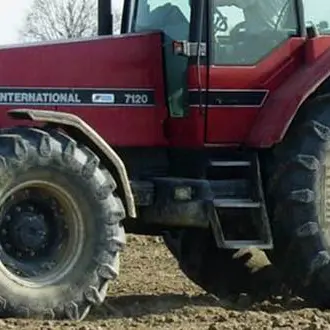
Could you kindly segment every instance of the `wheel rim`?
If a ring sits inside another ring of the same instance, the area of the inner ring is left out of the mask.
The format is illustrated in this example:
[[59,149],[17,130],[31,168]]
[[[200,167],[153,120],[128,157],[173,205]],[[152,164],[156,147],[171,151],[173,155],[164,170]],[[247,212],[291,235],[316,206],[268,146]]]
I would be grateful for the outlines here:
[[51,285],[63,279],[76,264],[82,250],[85,232],[81,214],[78,205],[67,191],[58,185],[45,181],[39,181],[35,180],[22,183],[11,190],[1,199],[0,244],[0,269],[11,279],[22,285],[36,287]]

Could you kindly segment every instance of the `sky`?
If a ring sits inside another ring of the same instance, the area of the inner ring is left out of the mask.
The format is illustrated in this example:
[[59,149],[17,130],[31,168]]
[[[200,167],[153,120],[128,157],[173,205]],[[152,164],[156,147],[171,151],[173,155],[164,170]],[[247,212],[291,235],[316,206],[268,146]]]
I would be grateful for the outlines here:
[[[25,18],[29,8],[33,2],[33,0],[0,0],[0,45],[16,43],[19,41],[19,32],[23,25],[24,19]],[[114,0],[113,2],[115,7],[120,7],[123,0]]]
[[[0,0],[0,45],[16,43],[19,41],[19,31],[22,27],[27,12],[33,1],[34,0]],[[306,17],[307,20],[314,19],[319,21],[325,19],[329,21],[330,19],[330,9],[329,0],[304,0],[307,12],[310,13],[310,17]],[[114,6],[121,7],[123,0],[113,0]],[[171,0],[175,3],[181,0]],[[272,1],[270,0],[262,0],[265,1]]]
[[18,33],[21,27],[21,23],[23,22],[27,11],[33,0],[0,0],[0,44],[4,44],[16,42],[18,39]]

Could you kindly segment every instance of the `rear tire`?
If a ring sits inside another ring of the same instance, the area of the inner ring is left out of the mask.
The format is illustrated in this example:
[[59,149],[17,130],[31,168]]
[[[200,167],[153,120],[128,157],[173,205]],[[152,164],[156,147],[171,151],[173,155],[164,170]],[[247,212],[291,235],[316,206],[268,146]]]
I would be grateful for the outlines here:
[[272,174],[267,185],[269,210],[273,231],[275,248],[274,253],[274,261],[283,271],[288,282],[295,291],[311,302],[319,307],[330,308],[330,208],[330,98],[314,99],[302,109],[282,143],[274,150],[275,166],[271,170]]
[[264,252],[256,249],[250,249],[238,251],[232,250],[218,249],[211,230],[191,229],[183,229],[167,233],[164,237],[165,243],[173,255],[178,261],[180,268],[187,277],[207,292],[216,296],[221,300],[228,304],[236,304],[241,294],[247,294],[250,302],[260,301],[272,295],[277,293],[280,288],[281,279],[279,273],[270,263]]
[[0,308],[7,316],[81,320],[86,316],[93,305],[101,304],[105,299],[109,282],[117,277],[119,270],[119,252],[125,244],[125,233],[120,221],[126,217],[122,201],[115,195],[116,183],[109,173],[99,165],[99,161],[95,154],[85,147],[79,145],[67,136],[57,131],[47,131],[31,128],[16,128],[0,131],[0,214]]

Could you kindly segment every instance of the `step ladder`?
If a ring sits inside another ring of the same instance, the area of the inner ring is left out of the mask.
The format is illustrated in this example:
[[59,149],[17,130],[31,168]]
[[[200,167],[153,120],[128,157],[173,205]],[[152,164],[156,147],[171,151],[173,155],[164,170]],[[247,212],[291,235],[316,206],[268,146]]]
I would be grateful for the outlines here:
[[[211,212],[215,213],[211,217],[212,228],[214,232],[218,247],[228,249],[239,249],[253,246],[262,249],[273,249],[273,244],[272,235],[264,198],[260,168],[258,157],[256,154],[248,155],[246,159],[237,159],[233,160],[223,159],[210,159],[208,171],[214,173],[211,181],[211,188],[217,186],[217,181],[230,180],[237,185],[236,191],[230,192],[212,189],[213,195]],[[246,239],[238,238],[226,238],[226,231],[224,227],[223,220],[225,215],[234,227],[236,219],[239,218],[246,222],[250,221],[250,225],[253,225],[257,233],[256,237]],[[236,215],[231,217],[231,214]],[[240,186],[246,189],[240,188]]]

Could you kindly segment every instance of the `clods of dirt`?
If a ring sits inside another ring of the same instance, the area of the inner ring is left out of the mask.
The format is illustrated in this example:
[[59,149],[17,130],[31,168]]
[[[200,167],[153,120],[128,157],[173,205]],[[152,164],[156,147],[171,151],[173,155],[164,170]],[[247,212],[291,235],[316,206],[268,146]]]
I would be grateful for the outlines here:
[[211,330],[224,330],[228,329],[247,330],[287,330],[291,329],[312,330],[330,330],[330,311],[322,312],[316,309],[307,308],[305,302],[299,299],[293,299],[284,303],[281,299],[270,302],[265,302],[243,309],[228,309],[214,297],[207,294],[187,279],[178,268],[176,262],[158,237],[130,236],[128,238],[128,245],[122,257],[120,278],[111,286],[106,302],[101,306],[93,309],[86,320],[80,323],[68,322],[6,319],[0,320],[0,329],[48,330],[59,329],[97,330],[108,329],[149,329],[198,330],[202,329]]

